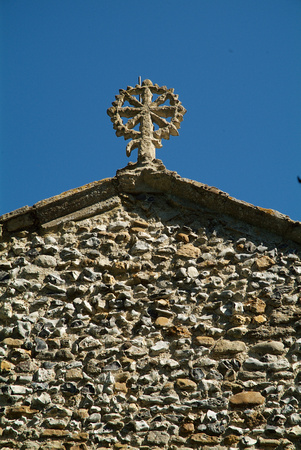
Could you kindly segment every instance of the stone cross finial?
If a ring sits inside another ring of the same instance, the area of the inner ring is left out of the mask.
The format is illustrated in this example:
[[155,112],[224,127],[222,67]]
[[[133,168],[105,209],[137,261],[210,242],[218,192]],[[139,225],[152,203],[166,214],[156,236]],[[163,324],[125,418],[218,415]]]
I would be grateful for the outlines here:
[[[127,145],[126,152],[129,157],[133,149],[138,148],[138,162],[143,164],[150,162],[156,158],[155,152],[155,148],[162,148],[161,139],[169,139],[170,134],[177,137],[180,124],[186,111],[179,100],[173,89],[169,89],[165,86],[160,87],[156,84],[154,85],[150,80],[146,79],[142,84],[134,87],[128,86],[126,90],[123,89],[119,90],[119,95],[115,96],[116,100],[111,104],[114,105],[106,111],[110,117],[117,136],[124,136],[124,140],[132,139]],[[139,124],[139,131],[133,128]],[[126,101],[131,106],[123,106]],[[129,119],[125,123],[122,118]],[[153,101],[154,94],[158,97]],[[159,128],[155,130],[154,124]],[[165,102],[169,102],[169,104],[164,105]],[[165,119],[170,118],[170,121]]]

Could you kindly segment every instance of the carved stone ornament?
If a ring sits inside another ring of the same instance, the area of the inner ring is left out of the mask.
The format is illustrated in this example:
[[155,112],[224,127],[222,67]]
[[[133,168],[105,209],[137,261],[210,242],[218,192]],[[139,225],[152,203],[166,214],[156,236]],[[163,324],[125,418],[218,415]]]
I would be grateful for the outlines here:
[[[156,84],[154,85],[150,80],[146,79],[142,84],[134,87],[128,86],[126,90],[122,89],[119,90],[119,95],[115,96],[116,100],[111,104],[114,105],[106,111],[112,120],[117,137],[124,136],[124,140],[132,139],[127,145],[126,152],[129,157],[133,149],[138,148],[138,163],[146,163],[150,162],[156,158],[155,148],[162,148],[161,138],[168,139],[170,135],[177,136],[180,125],[186,110],[178,99],[178,95],[174,94],[174,89],[169,89],[165,86],[160,87]],[[126,101],[131,106],[123,106]],[[134,129],[139,123],[139,131]],[[154,93],[157,97],[153,102]],[[125,123],[123,118],[128,119]],[[154,124],[158,126],[156,130]],[[165,119],[170,118],[170,121]]]

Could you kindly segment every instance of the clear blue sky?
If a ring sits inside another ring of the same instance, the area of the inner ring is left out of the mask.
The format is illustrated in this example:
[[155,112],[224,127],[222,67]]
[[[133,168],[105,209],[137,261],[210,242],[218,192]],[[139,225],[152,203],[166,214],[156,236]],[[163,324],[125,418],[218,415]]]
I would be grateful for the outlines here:
[[[116,137],[109,118],[106,113],[119,89],[136,84],[139,75],[161,85],[174,88],[187,111],[178,137],[171,137],[157,153],[168,169],[176,171],[182,176],[215,186],[237,198],[259,206],[278,210],[296,220],[301,220],[301,185],[296,181],[301,172],[301,0],[155,0],[148,2],[135,0],[0,0],[1,25],[1,72],[0,101],[1,105],[0,214],[2,214],[96,180],[114,176],[117,169],[124,167],[129,161],[125,154],[126,140]],[[129,160],[136,161],[137,149]]]

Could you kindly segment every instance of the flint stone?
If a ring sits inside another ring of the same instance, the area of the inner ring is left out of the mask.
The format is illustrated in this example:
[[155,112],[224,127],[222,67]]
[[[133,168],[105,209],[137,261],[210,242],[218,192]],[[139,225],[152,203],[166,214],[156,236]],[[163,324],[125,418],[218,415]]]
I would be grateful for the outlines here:
[[211,423],[207,424],[207,429],[209,432],[209,434],[216,435],[221,435],[225,430],[225,426],[220,422],[214,422],[216,423]]
[[23,278],[27,278],[38,279],[40,274],[39,269],[36,268],[36,267],[29,264],[23,268],[21,272],[22,279]]
[[192,368],[190,374],[193,379],[193,380],[198,381],[202,380],[205,376],[204,372],[199,368]]
[[39,338],[35,338],[35,351],[38,352],[43,352],[48,350],[48,346],[46,342],[43,340]]
[[290,368],[290,363],[285,359],[280,359],[274,362],[271,362],[267,364],[268,369],[272,371],[278,371],[285,370]]
[[67,382],[61,385],[61,387],[62,392],[63,392],[70,395],[76,395],[79,391],[75,384],[74,384],[70,382]]
[[146,421],[142,420],[140,421],[135,421],[134,426],[135,426],[135,430],[138,432],[143,431],[147,431],[149,430],[149,426]]
[[296,413],[292,413],[294,414],[291,414],[289,418],[290,422],[292,425],[296,425],[301,423],[301,415]]
[[65,429],[67,424],[67,422],[61,419],[55,418],[49,417],[51,418],[47,418],[43,423],[43,426],[46,428],[61,429]]
[[33,401],[33,405],[43,407],[51,403],[51,398],[49,394],[45,392],[42,393],[36,397],[34,397]]
[[234,354],[244,352],[247,350],[246,346],[243,342],[239,341],[232,341],[221,339],[214,345],[212,352],[218,354],[225,354],[229,353],[230,354]]
[[82,257],[82,255],[77,249],[65,248],[61,251],[60,255],[63,260],[74,260]]
[[153,355],[156,355],[166,351],[169,349],[169,342],[165,341],[159,341],[154,345],[153,345],[150,349]]
[[145,242],[143,241],[139,241],[135,243],[131,250],[131,253],[134,254],[138,254],[147,252],[151,250],[151,246]]
[[[141,357],[147,354],[147,349],[142,347],[138,347],[133,345],[133,346],[126,350],[126,354],[130,356],[137,357]],[[158,354],[157,352],[156,354]],[[154,353],[155,355],[155,352]]]
[[39,255],[34,261],[36,265],[46,268],[51,267],[56,267],[57,263],[57,261],[55,257],[48,255]]
[[297,425],[288,430],[288,435],[292,437],[297,437],[301,436],[301,426]]
[[120,229],[128,228],[130,225],[130,223],[126,221],[119,220],[119,221],[114,222],[109,225],[108,230],[109,231],[111,231],[116,232],[122,230]]
[[185,402],[185,405],[190,406],[193,408],[196,408],[207,411],[208,410],[219,410],[227,407],[227,399],[221,397],[219,398],[210,398],[202,400],[194,400]]
[[21,448],[23,450],[38,450],[42,447],[40,447],[40,443],[35,442],[31,441],[28,441],[24,443]]
[[187,273],[188,277],[193,278],[197,278],[199,274],[197,269],[195,268],[197,267],[191,266],[189,268],[188,266]]
[[139,398],[142,403],[151,404],[163,404],[163,398],[159,397],[156,397],[152,395],[140,395],[140,397]]
[[168,433],[163,431],[150,431],[147,435],[146,439],[147,443],[151,444],[160,445],[167,445],[170,437]]
[[89,336],[85,338],[78,344],[78,346],[80,351],[95,348],[100,348],[101,346],[101,344],[99,340],[94,338],[90,336]]
[[242,428],[235,426],[228,426],[227,432],[228,431],[232,434],[240,436],[244,434],[244,430]]
[[244,436],[242,439],[242,441],[243,445],[248,446],[252,446],[256,444],[257,440],[258,439],[254,439],[248,436]]
[[159,364],[162,366],[167,366],[171,368],[172,369],[179,367],[179,362],[173,359],[160,359]]
[[25,337],[29,336],[29,335],[31,331],[31,325],[29,322],[25,322],[19,321],[18,320],[16,330],[17,334],[24,338]]
[[82,241],[82,246],[85,247],[91,248],[95,248],[99,247],[101,242],[98,238],[94,237],[92,237],[87,240],[83,242]]
[[264,403],[265,399],[259,392],[253,391],[243,391],[230,397],[230,404],[233,406],[255,406],[260,405]]
[[64,282],[58,275],[54,274],[50,274],[45,277],[44,282],[49,283],[53,285],[60,285],[64,284]]
[[91,423],[96,423],[101,422],[101,414],[97,413],[93,413],[88,417],[87,421]]
[[276,341],[265,341],[267,342],[262,342],[252,346],[250,350],[253,352],[261,354],[282,354],[284,351],[284,345],[282,342]]
[[55,354],[55,358],[58,360],[68,361],[69,360],[74,359],[74,355],[72,353],[69,349],[63,348],[64,349],[59,349]]
[[121,364],[117,361],[113,361],[115,362],[110,363],[103,368],[104,371],[116,371],[120,369],[121,368]]
[[41,368],[37,370],[34,375],[34,380],[38,382],[42,382],[51,381],[55,379],[55,374],[54,370],[50,369],[45,369]]
[[28,394],[32,392],[32,389],[25,386],[13,385],[11,386],[10,387],[10,391],[11,395],[21,395]]
[[0,282],[8,281],[9,280],[11,275],[10,274],[10,273],[4,271],[0,271]]
[[267,365],[267,363],[259,361],[258,359],[252,358],[248,358],[244,363],[244,368],[251,371],[253,370],[258,371],[256,370],[262,371],[266,369]]
[[28,281],[24,280],[16,280],[11,284],[11,288],[12,287],[18,291],[18,292],[22,292],[26,291],[26,290],[30,285],[30,283]]

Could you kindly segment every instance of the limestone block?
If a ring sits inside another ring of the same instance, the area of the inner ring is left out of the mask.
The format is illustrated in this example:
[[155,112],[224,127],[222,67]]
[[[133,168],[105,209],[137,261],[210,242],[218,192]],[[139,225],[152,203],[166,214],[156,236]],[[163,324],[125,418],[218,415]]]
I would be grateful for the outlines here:
[[180,378],[176,380],[176,387],[177,387],[182,390],[187,391],[194,390],[197,388],[197,384],[193,381],[189,379],[186,379]]
[[275,262],[273,259],[268,256],[262,256],[256,260],[254,264],[254,269],[257,270],[265,270],[275,264]]
[[196,433],[191,436],[190,439],[193,443],[197,443],[198,444],[203,445],[207,444],[211,446],[219,443],[220,442],[220,438],[216,436],[210,436],[204,433]]
[[262,354],[282,354],[284,351],[284,345],[282,342],[276,341],[265,341],[252,346],[251,346],[250,350],[255,353]]
[[45,268],[56,267],[57,263],[57,261],[55,257],[50,255],[39,255],[34,261],[36,265],[40,266]]
[[192,244],[184,244],[178,249],[176,254],[177,256],[186,258],[195,259],[199,257],[201,253],[200,249]]
[[215,341],[212,337],[206,336],[197,336],[196,335],[195,340],[196,345],[208,347],[214,346],[212,345],[216,342]]
[[232,406],[254,406],[263,404],[265,402],[265,398],[258,392],[254,391],[243,391],[231,397],[229,401]]
[[169,441],[170,437],[168,433],[163,431],[150,431],[147,435],[146,439],[149,444],[159,445],[159,446],[163,445],[167,445]]
[[237,341],[231,341],[223,339],[219,339],[213,348],[211,352],[222,355],[231,354],[229,355],[244,352],[248,349],[244,343],[245,342]]

